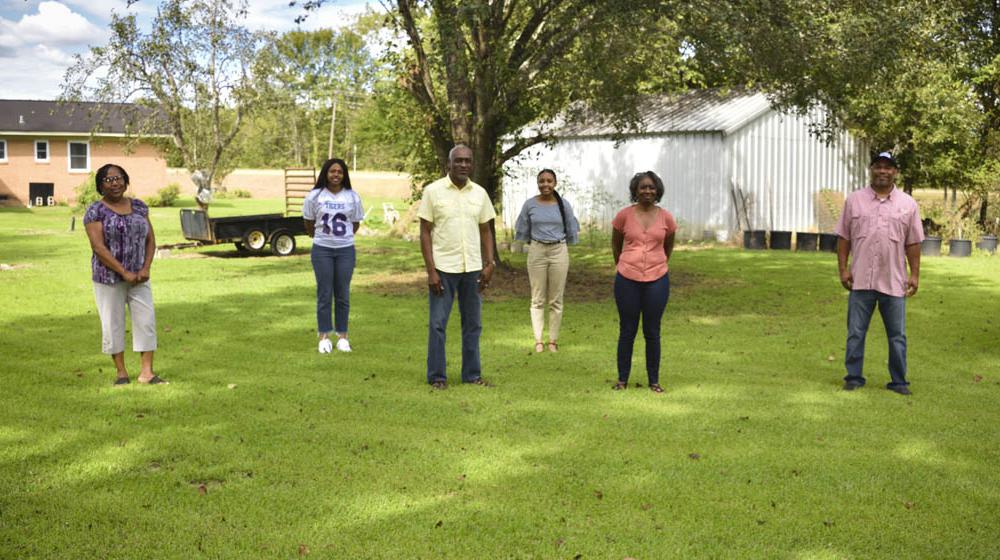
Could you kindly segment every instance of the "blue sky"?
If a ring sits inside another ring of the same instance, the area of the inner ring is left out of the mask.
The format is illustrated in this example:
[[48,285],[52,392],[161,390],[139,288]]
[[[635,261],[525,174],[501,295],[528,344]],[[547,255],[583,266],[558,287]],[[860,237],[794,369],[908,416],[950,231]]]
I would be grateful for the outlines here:
[[[140,0],[127,9],[125,0],[0,0],[0,99],[53,99],[59,95],[64,72],[72,63],[73,55],[89,51],[89,46],[100,46],[106,42],[111,13],[135,13],[146,30],[158,4],[159,0]],[[289,0],[250,0],[246,26],[256,30],[286,31],[296,28],[294,18],[303,12],[301,7],[288,7]],[[300,28],[340,27],[365,10],[366,0],[328,0],[322,9],[311,13]],[[376,10],[379,6],[377,0],[369,0]]]

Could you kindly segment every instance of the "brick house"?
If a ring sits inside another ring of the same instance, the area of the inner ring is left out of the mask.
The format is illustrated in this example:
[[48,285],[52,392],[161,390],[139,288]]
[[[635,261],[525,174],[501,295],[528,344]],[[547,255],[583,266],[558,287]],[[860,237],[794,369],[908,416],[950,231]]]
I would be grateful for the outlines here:
[[120,164],[129,174],[134,195],[141,197],[153,194],[167,184],[165,159],[151,139],[135,142],[127,151],[129,123],[146,110],[136,105],[22,100],[0,100],[0,205],[33,206],[73,202],[76,196],[75,188],[88,179],[90,173],[106,163]]

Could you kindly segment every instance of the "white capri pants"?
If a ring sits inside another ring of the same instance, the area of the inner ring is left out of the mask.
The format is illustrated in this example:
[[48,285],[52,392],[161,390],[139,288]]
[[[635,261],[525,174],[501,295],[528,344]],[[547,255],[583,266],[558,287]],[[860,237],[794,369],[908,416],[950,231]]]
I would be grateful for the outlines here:
[[102,328],[102,353],[112,355],[124,352],[126,324],[125,309],[127,304],[130,311],[132,322],[133,351],[138,352],[154,351],[157,347],[155,316],[151,289],[148,281],[135,285],[120,281],[112,285],[94,283],[95,298]]

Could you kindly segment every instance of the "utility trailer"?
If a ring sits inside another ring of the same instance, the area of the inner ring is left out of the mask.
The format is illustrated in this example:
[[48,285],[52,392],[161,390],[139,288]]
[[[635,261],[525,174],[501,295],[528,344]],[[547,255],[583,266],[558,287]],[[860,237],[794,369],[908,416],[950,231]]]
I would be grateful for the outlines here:
[[295,236],[305,234],[305,225],[301,214],[303,199],[315,183],[315,172],[313,168],[287,168],[285,172],[285,213],[210,218],[206,210],[198,209],[181,209],[180,216],[184,238],[204,244],[215,244],[232,242],[241,253],[262,253],[269,244],[273,255],[284,256],[292,254],[296,246]]
[[244,216],[210,218],[205,210],[197,209],[181,209],[182,230],[186,239],[200,242],[202,244],[215,244],[233,242],[240,253],[262,253],[269,243],[272,253],[279,256],[286,256],[292,254],[296,248],[295,236],[305,234],[305,229],[302,217],[286,217],[279,213]]

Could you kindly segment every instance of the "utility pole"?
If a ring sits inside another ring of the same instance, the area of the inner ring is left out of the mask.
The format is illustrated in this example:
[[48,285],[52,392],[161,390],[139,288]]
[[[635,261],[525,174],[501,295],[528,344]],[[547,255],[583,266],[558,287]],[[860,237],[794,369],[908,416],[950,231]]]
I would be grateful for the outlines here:
[[328,159],[332,159],[333,155],[334,133],[336,117],[337,109],[337,100],[338,99],[334,98],[334,105],[333,103],[331,122],[329,134],[328,151]]

